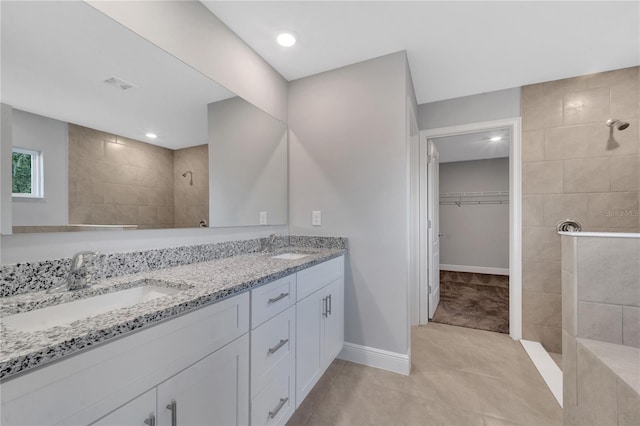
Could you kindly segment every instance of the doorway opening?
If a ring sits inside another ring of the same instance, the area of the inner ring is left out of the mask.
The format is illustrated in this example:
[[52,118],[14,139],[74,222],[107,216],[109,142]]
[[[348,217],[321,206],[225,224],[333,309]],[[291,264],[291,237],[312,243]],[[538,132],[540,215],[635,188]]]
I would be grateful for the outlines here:
[[431,321],[508,333],[515,339],[521,338],[521,234],[520,119],[512,119],[421,131],[419,143],[419,210],[417,227],[419,231],[419,290],[419,323],[424,324]]
[[430,318],[434,322],[504,333],[509,333],[509,147],[510,134],[508,129],[499,128],[479,132],[429,139],[427,144],[433,144],[432,160],[428,166],[439,176],[428,175],[435,183],[427,188],[435,193],[428,209],[437,220],[433,221],[432,235],[438,232],[437,252],[430,254],[430,258],[439,258],[439,303],[429,309]]

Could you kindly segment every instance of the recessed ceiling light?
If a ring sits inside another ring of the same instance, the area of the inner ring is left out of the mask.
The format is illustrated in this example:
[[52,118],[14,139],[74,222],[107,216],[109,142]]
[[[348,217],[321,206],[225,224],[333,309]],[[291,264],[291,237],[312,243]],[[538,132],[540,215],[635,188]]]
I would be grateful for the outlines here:
[[150,139],[156,139],[157,137],[157,135],[153,133],[146,133],[146,135],[145,136]]
[[490,140],[492,142],[497,142],[503,139],[502,138],[501,136],[494,136],[496,137],[491,137]]
[[296,44],[296,39],[294,35],[290,33],[284,32],[278,35],[276,39],[277,43],[281,46],[286,47],[291,47]]

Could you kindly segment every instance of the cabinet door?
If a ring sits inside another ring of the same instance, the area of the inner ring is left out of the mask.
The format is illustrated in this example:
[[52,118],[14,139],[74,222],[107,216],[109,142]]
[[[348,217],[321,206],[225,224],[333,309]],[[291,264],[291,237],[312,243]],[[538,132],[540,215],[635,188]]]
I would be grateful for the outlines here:
[[301,300],[297,302],[296,311],[296,409],[303,400],[322,375],[323,371],[322,333],[323,321],[323,305],[324,289],[321,289]]
[[325,296],[327,299],[327,315],[323,318],[324,323],[323,368],[326,369],[336,357],[342,349],[344,341],[344,279],[340,278],[329,284],[325,289]]
[[[249,406],[249,336],[246,334],[235,341],[222,348],[166,381],[158,386],[158,426],[169,426],[231,425],[248,424]],[[176,422],[172,422],[173,409],[175,410]]]
[[156,388],[153,389],[141,395],[97,421],[90,424],[94,426],[111,426],[120,425],[143,426],[152,424],[152,417],[155,417],[156,403]]

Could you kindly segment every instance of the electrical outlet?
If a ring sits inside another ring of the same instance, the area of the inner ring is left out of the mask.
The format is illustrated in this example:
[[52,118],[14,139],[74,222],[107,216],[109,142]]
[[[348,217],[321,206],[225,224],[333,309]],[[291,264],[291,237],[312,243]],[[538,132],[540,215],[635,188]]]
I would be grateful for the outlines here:
[[259,214],[259,224],[262,225],[267,225],[268,223],[268,219],[267,212],[265,211],[261,211]]
[[312,211],[312,226],[321,226],[322,221],[321,216],[321,211]]

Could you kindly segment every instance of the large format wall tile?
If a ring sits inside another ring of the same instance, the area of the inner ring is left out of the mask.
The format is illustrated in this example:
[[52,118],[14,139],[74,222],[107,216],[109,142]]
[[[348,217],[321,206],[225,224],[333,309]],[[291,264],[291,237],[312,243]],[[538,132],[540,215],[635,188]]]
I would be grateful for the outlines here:
[[622,321],[623,333],[623,344],[636,347],[640,347],[640,307],[623,306],[623,317]]
[[[541,271],[545,262],[559,261],[559,239],[553,239],[550,234],[560,220],[570,218],[579,220],[586,231],[607,232],[639,232],[640,220],[638,216],[638,189],[640,185],[640,129],[638,96],[640,84],[640,66],[602,73],[530,85],[522,88],[522,113],[523,129],[522,146],[523,230],[523,286],[526,291],[553,293],[559,288],[560,276],[557,270]],[[527,338],[535,337],[542,340],[544,326],[549,336],[555,333],[553,326],[546,325],[548,312],[543,310],[536,313],[530,309],[523,321],[523,335]],[[609,128],[605,123],[610,117],[630,122],[630,127],[623,131]],[[540,277],[534,277],[534,270],[540,271]],[[539,197],[542,196],[542,219]],[[557,280],[556,286],[549,280]]]
[[542,162],[536,162],[524,163],[522,169],[522,181],[523,188],[522,190],[524,195],[531,194],[558,193],[562,193],[562,161],[546,161]]
[[591,158],[587,159],[564,160],[563,181],[563,191],[566,193],[601,192],[609,191],[610,187],[609,164],[608,158]]
[[561,290],[560,274],[561,262],[556,260],[523,260],[522,282],[523,282],[523,291],[551,293],[559,294]]
[[577,348],[577,390],[578,424],[600,426],[617,424],[617,380],[614,374],[588,350],[578,343]]
[[640,307],[640,240],[627,238],[579,238],[578,243],[578,300],[583,301],[636,306]]
[[610,112],[610,89],[605,87],[585,90],[576,92],[566,93],[563,98],[563,125],[572,125],[581,124],[599,121],[605,121],[609,118]]
[[[158,221],[158,208],[173,204],[173,151],[145,143],[70,124],[69,129],[69,223],[105,225],[114,225],[118,224],[135,225],[146,228],[156,228],[161,225]],[[163,226],[173,226],[173,218],[167,218],[168,212],[165,212]]]
[[577,305],[578,311],[577,315],[578,325],[578,337],[612,343],[621,344],[623,339],[622,332],[622,306],[597,303],[583,302],[579,301]]

